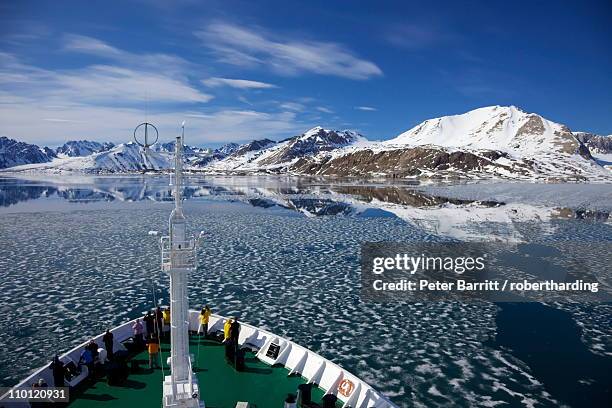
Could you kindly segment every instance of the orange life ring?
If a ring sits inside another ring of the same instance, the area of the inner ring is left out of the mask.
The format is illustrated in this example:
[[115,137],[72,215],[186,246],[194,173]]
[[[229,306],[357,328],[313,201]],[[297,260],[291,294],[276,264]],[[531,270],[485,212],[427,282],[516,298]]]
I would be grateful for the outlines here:
[[338,392],[345,397],[349,397],[353,391],[355,387],[354,383],[347,379],[344,379],[339,383],[338,388]]

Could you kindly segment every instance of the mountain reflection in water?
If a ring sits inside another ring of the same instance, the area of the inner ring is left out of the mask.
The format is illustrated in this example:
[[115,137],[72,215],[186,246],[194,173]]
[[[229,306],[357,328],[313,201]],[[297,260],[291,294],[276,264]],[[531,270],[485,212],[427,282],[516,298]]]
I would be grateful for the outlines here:
[[[462,240],[487,240],[520,242],[526,239],[525,224],[533,222],[543,223],[545,232],[550,226],[551,221],[562,219],[586,220],[606,223],[610,221],[610,212],[606,210],[535,205],[531,203],[509,203],[493,200],[478,200],[448,197],[438,194],[430,194],[410,184],[382,184],[376,185],[324,180],[293,178],[242,178],[221,177],[217,178],[189,178],[183,191],[183,196],[188,200],[207,198],[237,200],[259,208],[280,208],[297,212],[307,217],[333,216],[342,215],[346,216],[371,217],[379,214],[392,215],[434,234]],[[25,201],[58,198],[70,203],[160,201],[172,201],[172,193],[167,177],[94,177],[84,176],[40,179],[25,179],[0,177],[0,207],[10,207]]]

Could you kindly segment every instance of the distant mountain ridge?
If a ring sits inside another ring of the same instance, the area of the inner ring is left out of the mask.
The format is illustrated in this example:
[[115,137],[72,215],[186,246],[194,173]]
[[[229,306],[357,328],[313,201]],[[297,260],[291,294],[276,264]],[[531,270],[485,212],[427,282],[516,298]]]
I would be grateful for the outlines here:
[[309,130],[303,134],[292,138],[286,141],[284,146],[280,148],[273,154],[261,161],[262,164],[280,164],[290,162],[295,159],[307,156],[312,156],[322,152],[326,152],[346,147],[360,141],[365,141],[364,137],[355,132],[347,130],[343,131],[327,130],[319,126]]
[[587,146],[591,152],[591,153],[612,154],[612,135],[603,136],[591,133],[583,132],[574,132],[574,134],[578,140]]
[[288,172],[293,164],[302,158],[313,157],[324,152],[329,152],[359,143],[367,143],[366,139],[358,133],[351,131],[330,130],[317,126],[303,133],[278,142],[267,139],[257,140],[241,145],[230,155],[226,159],[211,163],[203,171],[218,172],[253,172],[276,173]]
[[571,180],[610,179],[611,174],[593,159],[587,146],[577,139],[566,126],[550,121],[536,114],[525,112],[515,107],[490,106],[473,110],[463,114],[429,119],[392,139],[360,148],[344,149],[298,161],[291,169],[297,173],[334,176],[412,178],[457,178],[472,179],[495,178],[538,180]]
[[[213,150],[208,148],[204,148],[185,145],[183,148],[183,153],[187,156],[192,156],[200,154],[212,154]],[[151,146],[151,150],[158,152],[169,153],[174,153],[175,149],[175,141],[164,143],[157,143]]]
[[[535,113],[528,113],[514,106],[488,106],[461,114],[429,119],[387,141],[371,142],[355,131],[325,129],[319,126],[278,142],[270,139],[255,140],[243,144],[229,143],[215,150],[185,146],[185,163],[188,170],[212,174],[285,174],[360,177],[481,179],[494,178],[536,180],[612,180],[612,173],[603,166],[603,162],[592,157],[591,151],[610,151],[609,138],[580,132],[572,133],[567,126],[550,121]],[[169,169],[172,165],[174,142],[153,145],[150,153],[145,156],[139,147],[132,143],[118,145],[108,150],[81,157],[65,158],[53,158],[47,155],[44,163],[15,167],[10,171],[22,171],[110,173]]]
[[2,136],[4,137],[0,137],[0,169],[33,163],[42,163],[51,161],[53,152],[49,149],[48,151],[41,148],[35,145],[22,142]]
[[64,144],[56,149],[55,152],[57,156],[73,157],[86,156],[96,153],[111,150],[115,145],[114,143],[108,142],[99,143],[99,142],[84,140],[80,140],[76,141],[69,141]]

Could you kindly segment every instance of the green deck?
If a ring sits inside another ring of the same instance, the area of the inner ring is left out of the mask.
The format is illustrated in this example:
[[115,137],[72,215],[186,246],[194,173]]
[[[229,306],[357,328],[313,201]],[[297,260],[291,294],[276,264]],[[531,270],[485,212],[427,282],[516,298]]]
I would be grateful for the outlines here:
[[[197,363],[194,370],[198,378],[202,397],[208,408],[234,408],[237,401],[248,401],[253,408],[265,408],[282,407],[287,394],[296,393],[298,385],[306,381],[299,376],[288,376],[288,371],[283,367],[271,367],[257,359],[253,353],[246,353],[246,370],[240,373],[226,363],[223,345],[213,341],[191,337],[190,342],[190,350],[194,355]],[[142,368],[139,373],[131,373],[125,386],[109,386],[104,378],[85,390],[73,393],[75,398],[70,407],[79,408],[143,406],[153,407],[161,406],[162,394],[162,369],[148,370],[148,355],[146,351],[135,356]],[[313,390],[312,400],[319,403],[324,392],[318,388]],[[162,359],[166,360],[169,354],[169,345],[162,344]],[[168,367],[164,364],[165,375],[168,375]]]

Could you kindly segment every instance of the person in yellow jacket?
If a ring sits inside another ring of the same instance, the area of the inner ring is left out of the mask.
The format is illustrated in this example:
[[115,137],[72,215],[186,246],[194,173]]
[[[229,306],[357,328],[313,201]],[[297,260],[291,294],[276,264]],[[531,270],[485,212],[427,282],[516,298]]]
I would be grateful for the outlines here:
[[211,310],[209,306],[207,304],[204,308],[203,307],[199,316],[199,322],[198,335],[199,335],[203,332],[206,337],[208,333],[208,327],[209,319],[211,314]]
[[160,349],[158,340],[156,336],[152,335],[151,339],[148,342],[147,346],[149,357],[149,369],[153,369],[154,367],[159,368],[158,359],[159,348]]
[[227,319],[224,325],[224,342],[228,340],[230,337],[230,330],[232,322],[233,322],[232,319]]

